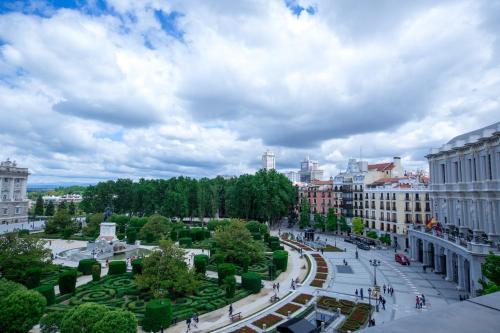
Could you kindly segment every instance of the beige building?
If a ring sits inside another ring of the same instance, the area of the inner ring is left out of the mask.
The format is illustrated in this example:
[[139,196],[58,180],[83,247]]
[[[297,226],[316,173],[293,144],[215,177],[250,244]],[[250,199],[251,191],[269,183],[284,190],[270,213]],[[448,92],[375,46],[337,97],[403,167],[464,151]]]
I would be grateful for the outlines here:
[[28,201],[26,193],[27,193],[27,180],[29,173],[27,168],[21,168],[16,165],[16,163],[7,159],[6,161],[0,163],[0,225],[11,225],[18,226],[20,230],[27,225],[28,219]]
[[380,235],[387,233],[391,235],[391,245],[403,249],[408,248],[409,244],[407,238],[408,226],[414,224],[424,224],[431,219],[431,211],[428,184],[428,178],[420,174],[415,174],[402,177],[384,178],[378,180],[366,186],[364,192],[364,198],[365,214],[364,218],[365,226],[368,230],[374,230]]

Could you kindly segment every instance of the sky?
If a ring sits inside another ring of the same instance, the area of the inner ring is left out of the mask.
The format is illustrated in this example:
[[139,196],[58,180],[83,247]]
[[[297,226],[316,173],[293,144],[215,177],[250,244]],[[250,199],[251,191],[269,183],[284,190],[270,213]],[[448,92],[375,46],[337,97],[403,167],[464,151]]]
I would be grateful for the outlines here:
[[500,121],[500,1],[421,1],[239,0],[190,1],[186,0],[83,0],[17,1],[2,0],[0,5],[0,160],[10,158],[31,171],[30,183],[67,182],[91,182],[120,178],[167,178],[181,175],[199,178],[250,173],[260,168],[262,153],[268,148],[276,153],[278,170],[298,169],[300,161],[307,155],[319,161],[328,177],[346,168],[348,158],[362,158],[371,162],[388,161],[394,156],[402,156],[404,169],[427,169],[425,156],[431,147],[439,147],[456,135]]

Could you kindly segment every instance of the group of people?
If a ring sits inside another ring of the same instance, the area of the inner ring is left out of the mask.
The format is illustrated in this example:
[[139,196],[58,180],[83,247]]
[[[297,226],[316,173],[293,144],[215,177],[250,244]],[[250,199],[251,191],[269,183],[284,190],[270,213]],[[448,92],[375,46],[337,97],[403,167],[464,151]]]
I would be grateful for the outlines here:
[[198,314],[196,313],[194,313],[193,316],[186,319],[186,324],[187,328],[186,332],[190,332],[191,328],[191,325],[193,325],[195,329],[196,328],[198,327],[199,319]]
[[383,288],[383,293],[385,294],[387,290],[387,293],[391,296],[393,296],[394,290],[392,286],[386,286],[384,283]]
[[416,297],[416,307],[417,309],[421,309],[422,307],[426,305],[426,300],[424,295],[423,294],[419,296],[418,294]]
[[371,318],[368,323],[369,328],[371,326],[375,326],[375,319],[373,318]]
[[276,292],[276,290],[279,294],[279,290],[280,286],[279,282],[275,283],[273,283],[273,292]]

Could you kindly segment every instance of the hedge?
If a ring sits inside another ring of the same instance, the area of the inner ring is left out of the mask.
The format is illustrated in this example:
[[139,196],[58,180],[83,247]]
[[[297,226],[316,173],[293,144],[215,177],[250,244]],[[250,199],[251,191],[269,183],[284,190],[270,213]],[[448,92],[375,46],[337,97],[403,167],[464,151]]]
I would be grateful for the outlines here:
[[252,233],[253,239],[256,240],[262,240],[262,237],[260,233]]
[[182,229],[180,230],[179,231],[179,239],[186,238],[191,238],[191,230],[189,229]]
[[92,266],[96,264],[98,262],[94,259],[83,259],[79,261],[79,262],[77,270],[81,272],[82,272],[83,275],[88,275],[92,274]]
[[172,305],[169,299],[152,299],[146,306],[145,315],[142,326],[144,331],[151,332],[158,332],[163,327],[165,330],[170,324],[173,316]]
[[204,238],[207,239],[211,238],[211,234],[210,230],[206,229],[204,229]]
[[59,276],[58,282],[59,286],[59,290],[61,295],[66,294],[73,293],[75,289],[77,277],[77,271],[73,269],[69,270],[67,270],[62,272]]
[[235,275],[229,275],[224,278],[223,282],[226,293],[225,295],[227,299],[234,297],[236,286],[236,280],[234,276]]
[[179,244],[180,246],[191,247],[192,245],[192,239],[189,237],[181,237],[183,238],[179,238]]
[[204,239],[204,230],[200,228],[192,228],[191,231],[191,237],[192,241],[200,241]]
[[137,230],[134,228],[129,228],[126,233],[127,240],[127,244],[135,244],[135,243],[137,239]]
[[113,261],[109,262],[109,266],[108,275],[117,275],[126,273],[127,269],[127,265],[125,261],[119,260],[115,261]]
[[42,285],[34,289],[35,290],[42,294],[46,299],[47,303],[47,305],[51,305],[55,303],[55,295],[54,286],[51,284],[44,284],[46,285]]
[[170,239],[175,242],[176,241],[178,240],[178,231],[175,229],[174,229],[170,231]]
[[142,274],[142,259],[140,258],[133,260],[131,264],[132,264],[132,270],[133,274]]
[[225,277],[228,276],[235,275],[236,271],[236,268],[234,264],[226,263],[222,263],[217,266],[218,271],[218,281],[220,286],[223,282]]
[[98,263],[97,263],[92,266],[92,280],[95,281],[99,281],[101,276],[101,265]]
[[248,273],[243,273],[241,276],[242,287],[252,293],[259,293],[261,289],[262,285],[261,284],[261,277],[258,273],[252,272],[246,272]]
[[199,255],[195,255],[193,261],[195,269],[197,273],[205,274],[207,265],[208,265],[209,258],[207,255],[201,254],[197,254]]
[[228,225],[229,223],[229,221],[227,220],[212,220],[208,222],[207,227],[210,231],[215,231],[218,227],[222,227]]
[[273,252],[273,262],[276,267],[276,269],[283,271],[286,271],[287,267],[288,256],[288,252],[283,250],[278,250]]
[[26,271],[26,277],[25,284],[27,288],[32,289],[39,286],[40,285],[41,273],[41,269],[37,267],[31,267],[33,268],[28,268]]

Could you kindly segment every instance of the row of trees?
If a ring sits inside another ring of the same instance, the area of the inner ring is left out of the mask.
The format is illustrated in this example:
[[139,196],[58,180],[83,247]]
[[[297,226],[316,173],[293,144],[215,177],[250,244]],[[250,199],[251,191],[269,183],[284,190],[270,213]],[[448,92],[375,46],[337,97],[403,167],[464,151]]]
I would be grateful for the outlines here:
[[[53,216],[56,211],[56,206],[53,201],[49,201],[46,206],[41,195],[37,197],[33,213],[36,216]],[[73,201],[68,204],[66,202],[62,202],[58,205],[57,209],[67,209],[68,213],[72,216],[76,214],[77,207]]]
[[312,224],[310,210],[310,205],[308,200],[302,200],[300,207],[299,226],[302,228],[314,226],[313,227],[319,230],[326,231],[339,231],[345,232],[349,231],[349,227],[346,220],[343,216],[338,217],[333,208],[329,208],[326,217],[318,213],[314,214],[314,224]]
[[148,216],[154,214],[159,214],[169,217],[215,217],[218,212],[219,217],[229,217],[251,219],[262,221],[276,221],[293,210],[297,196],[296,188],[292,184],[285,176],[273,170],[268,171],[260,170],[254,175],[243,175],[229,179],[219,177],[212,179],[204,178],[199,180],[185,177],[172,178],[167,180],[161,179],[151,180],[141,179],[137,182],[127,179],[119,179],[115,181],[101,182],[94,186],[87,187],[83,195],[83,200],[80,204],[80,208],[88,213],[103,212],[109,205],[115,213],[139,216]]

